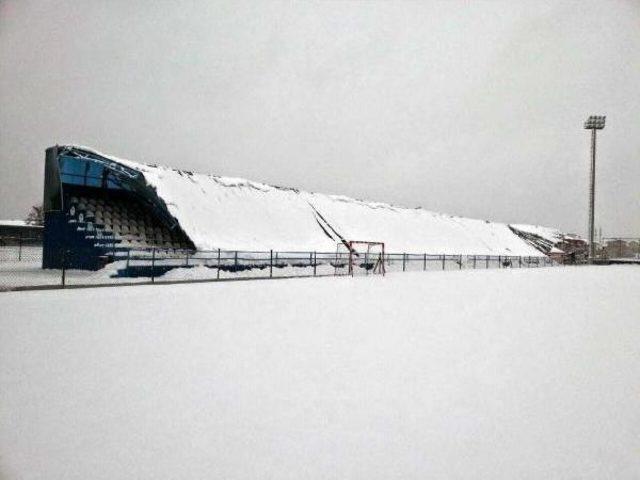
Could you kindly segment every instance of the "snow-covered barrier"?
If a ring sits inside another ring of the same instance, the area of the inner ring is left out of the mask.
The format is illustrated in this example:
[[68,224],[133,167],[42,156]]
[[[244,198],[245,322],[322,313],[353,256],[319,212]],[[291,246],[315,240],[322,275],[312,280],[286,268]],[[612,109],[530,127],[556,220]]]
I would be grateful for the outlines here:
[[542,252],[515,234],[506,224],[447,215],[416,208],[404,208],[382,203],[362,201],[347,197],[314,193],[279,187],[242,179],[194,173],[162,166],[143,164],[107,155],[85,147],[71,147],[100,156],[141,173],[144,180],[164,202],[168,210],[198,250],[234,249],[265,251],[332,251],[341,239],[378,241],[385,242],[387,252],[421,254],[543,256]]

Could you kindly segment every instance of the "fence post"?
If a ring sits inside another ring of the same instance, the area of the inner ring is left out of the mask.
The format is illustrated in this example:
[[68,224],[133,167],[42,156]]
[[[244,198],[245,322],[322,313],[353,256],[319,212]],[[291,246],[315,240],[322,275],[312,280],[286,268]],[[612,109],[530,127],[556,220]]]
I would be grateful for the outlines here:
[[461,271],[462,267],[462,255],[459,255],[459,268]]
[[21,261],[22,246],[22,242],[23,238],[22,235],[22,231],[20,231],[19,234],[19,250],[18,261]]
[[189,267],[189,253],[187,250],[186,255],[186,259],[185,266]]
[[403,265],[402,263],[403,269],[403,273],[406,269],[406,253],[403,253]]
[[365,255],[364,264],[365,274],[367,275],[369,274],[368,265],[368,252],[366,252]]
[[270,262],[269,275],[271,279],[273,276],[273,250],[270,250]]
[[64,288],[66,284],[66,251],[63,247],[62,252],[62,265],[61,280],[61,284],[62,288]]
[[220,248],[218,248],[217,255],[217,272],[216,279],[219,280],[220,278],[220,273],[221,259],[221,255]]
[[485,268],[488,269],[489,267],[489,255],[486,255],[485,258]]
[[128,249],[127,254],[126,268],[129,269],[130,261],[130,255],[131,249]]
[[317,260],[317,252],[313,252],[313,275],[316,276]]
[[238,262],[238,253],[237,249],[234,253],[234,272],[237,272]]
[[153,283],[155,283],[155,248],[152,248],[152,262],[151,281]]
[[442,270],[445,270],[445,264],[446,256],[444,253],[442,256]]
[[498,268],[501,268],[502,266],[502,262],[500,254],[498,257]]
[[522,256],[520,256],[518,257],[519,261],[519,268],[522,268]]
[[476,269],[476,255],[473,255],[473,269]]
[[426,267],[427,257],[426,252],[423,257],[423,271],[426,271]]

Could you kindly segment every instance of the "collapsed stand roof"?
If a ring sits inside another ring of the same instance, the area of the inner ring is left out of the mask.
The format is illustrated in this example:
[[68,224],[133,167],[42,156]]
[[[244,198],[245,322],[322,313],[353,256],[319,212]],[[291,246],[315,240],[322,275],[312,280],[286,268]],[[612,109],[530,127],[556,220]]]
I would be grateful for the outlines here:
[[264,184],[243,179],[201,174],[160,166],[143,164],[107,155],[87,147],[65,146],[81,152],[99,156],[140,172],[144,180],[166,204],[167,209],[199,250],[225,249],[299,251],[332,251],[341,239],[385,242],[387,251],[402,253],[505,255],[540,256],[544,255],[519,237],[505,224],[453,216],[423,210],[398,207],[383,203],[361,201],[348,197],[307,192]]

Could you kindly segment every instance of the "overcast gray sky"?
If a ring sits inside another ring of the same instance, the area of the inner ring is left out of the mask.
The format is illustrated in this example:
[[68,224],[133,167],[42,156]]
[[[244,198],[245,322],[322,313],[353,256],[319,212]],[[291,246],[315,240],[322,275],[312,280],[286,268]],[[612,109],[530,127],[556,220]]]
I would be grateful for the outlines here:
[[41,201],[45,147],[58,143],[79,143],[129,159],[301,188],[499,221],[542,224],[585,234],[587,219],[589,134],[581,126],[588,114],[607,114],[607,127],[599,137],[597,221],[607,235],[640,235],[640,2],[636,0],[565,1],[321,2],[0,0],[0,218],[23,218],[31,204]]

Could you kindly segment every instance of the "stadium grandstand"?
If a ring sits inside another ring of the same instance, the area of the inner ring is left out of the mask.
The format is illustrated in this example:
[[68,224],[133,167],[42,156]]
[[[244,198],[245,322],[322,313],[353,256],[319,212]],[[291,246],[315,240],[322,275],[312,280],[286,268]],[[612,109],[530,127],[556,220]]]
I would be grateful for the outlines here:
[[70,145],[49,147],[46,151],[44,198],[45,221],[42,268],[60,268],[63,261],[70,268],[97,270],[133,251],[198,252],[219,249],[257,251],[279,250],[283,251],[332,252],[342,241],[361,240],[385,242],[387,252],[544,257],[545,253],[519,235],[507,224],[446,215],[417,208],[403,208],[383,203],[368,202],[341,196],[312,193],[234,178],[202,174],[155,165],[138,163],[104,154],[90,148]]

